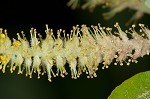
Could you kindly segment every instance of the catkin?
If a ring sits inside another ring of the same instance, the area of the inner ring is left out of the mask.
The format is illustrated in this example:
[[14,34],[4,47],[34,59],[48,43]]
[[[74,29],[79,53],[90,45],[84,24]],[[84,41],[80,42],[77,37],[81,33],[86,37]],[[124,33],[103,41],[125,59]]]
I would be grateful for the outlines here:
[[[47,73],[49,82],[52,77],[60,76],[64,77],[68,74],[65,66],[68,62],[70,69],[71,73],[71,77],[75,79],[79,77],[84,72],[86,73],[88,78],[92,78],[97,76],[96,72],[100,63],[104,64],[103,65],[102,69],[108,68],[111,63],[115,60],[114,65],[124,65],[122,64],[130,65],[131,61],[137,63],[137,58],[142,57],[145,55],[149,55],[150,51],[150,30],[143,25],[145,24],[139,24],[140,28],[139,33],[135,31],[135,24],[127,31],[122,31],[117,22],[114,26],[117,28],[117,32],[112,32],[112,28],[108,28],[102,27],[100,25],[88,27],[85,25],[80,26],[78,25],[73,27],[70,34],[66,34],[64,30],[61,29],[57,31],[57,36],[54,36],[53,30],[48,28],[48,24],[45,31],[46,35],[45,39],[42,38],[40,34],[37,33],[36,29],[31,28],[30,33],[31,37],[29,43],[27,40],[23,32],[21,37],[19,33],[17,35],[17,39],[13,39],[13,41],[11,41],[7,34],[7,30],[0,29],[0,68],[4,74],[6,67],[9,67],[11,74],[18,67],[18,74],[22,74],[24,71],[31,79],[33,73],[37,73],[38,77]],[[57,70],[53,71],[53,67],[57,67]],[[130,38],[127,36],[130,35]]]

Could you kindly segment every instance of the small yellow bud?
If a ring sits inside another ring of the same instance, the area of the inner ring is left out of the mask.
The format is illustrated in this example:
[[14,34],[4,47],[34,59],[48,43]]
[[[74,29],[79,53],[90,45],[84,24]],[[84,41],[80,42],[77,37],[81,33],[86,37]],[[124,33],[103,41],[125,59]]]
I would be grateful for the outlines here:
[[2,39],[6,38],[5,34],[0,34],[0,38],[4,38]]

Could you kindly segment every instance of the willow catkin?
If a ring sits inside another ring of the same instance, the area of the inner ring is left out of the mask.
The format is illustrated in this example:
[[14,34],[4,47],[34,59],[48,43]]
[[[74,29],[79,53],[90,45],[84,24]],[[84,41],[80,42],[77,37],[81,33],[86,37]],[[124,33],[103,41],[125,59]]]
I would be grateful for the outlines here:
[[[97,76],[96,72],[98,69],[99,63],[102,63],[103,65],[102,69],[109,67],[113,60],[115,60],[114,66],[118,64],[123,65],[125,62],[128,66],[132,62],[137,63],[137,58],[142,57],[145,55],[149,55],[150,51],[150,30],[143,25],[145,24],[138,24],[142,28],[138,31],[142,33],[139,34],[134,30],[135,26],[134,24],[129,30],[124,32],[117,23],[114,25],[118,31],[113,33],[111,28],[100,27],[100,23],[96,26],[87,27],[86,25],[79,26],[79,25],[73,27],[70,34],[66,34],[64,30],[61,29],[57,31],[57,36],[54,37],[53,30],[48,28],[48,25],[46,25],[46,38],[42,39],[41,35],[37,33],[36,29],[31,28],[30,33],[31,37],[29,43],[26,39],[24,33],[21,37],[18,33],[17,35],[18,37],[11,42],[11,41],[7,34],[7,31],[0,29],[0,68],[4,74],[6,67],[9,67],[11,74],[18,67],[18,74],[22,74],[25,70],[27,76],[31,78],[33,73],[37,73],[38,77],[47,73],[49,82],[52,77],[60,76],[64,77],[67,73],[65,66],[66,63],[68,63],[71,71],[71,76],[75,79],[79,77],[84,72],[86,72],[88,78],[92,78]],[[54,65],[57,69],[55,72],[53,69]],[[132,38],[127,38],[129,34]]]

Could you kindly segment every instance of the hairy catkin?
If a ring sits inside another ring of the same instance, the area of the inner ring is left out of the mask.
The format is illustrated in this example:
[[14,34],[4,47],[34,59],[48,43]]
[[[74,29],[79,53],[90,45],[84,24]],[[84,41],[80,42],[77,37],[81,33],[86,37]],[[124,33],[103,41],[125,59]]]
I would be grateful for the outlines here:
[[[0,29],[0,68],[4,74],[6,67],[9,67],[11,74],[18,67],[18,74],[22,74],[25,70],[27,76],[31,78],[33,73],[37,73],[38,77],[47,73],[49,82],[52,77],[61,76],[63,77],[68,74],[65,67],[65,64],[68,63],[71,71],[71,76],[75,79],[79,77],[84,72],[86,72],[88,78],[92,78],[97,76],[96,72],[98,69],[99,63],[102,63],[103,65],[102,69],[109,67],[113,60],[115,60],[114,66],[118,64],[123,65],[125,62],[128,66],[132,62],[137,63],[137,58],[142,57],[145,55],[149,55],[150,51],[150,30],[143,25],[145,24],[138,24],[141,28],[139,32],[142,34],[138,34],[134,29],[136,25],[132,25],[132,28],[125,32],[121,30],[121,29],[117,22],[114,26],[116,27],[118,31],[113,33],[111,28],[100,27],[100,23],[96,26],[87,27],[86,25],[79,26],[79,25],[73,27],[70,34],[67,34],[61,29],[57,31],[57,36],[54,37],[53,30],[48,28],[48,25],[46,25],[46,38],[42,39],[41,35],[37,33],[36,29],[31,28],[30,32],[31,36],[30,42],[27,41],[24,34],[21,35],[17,34],[18,38],[11,41],[7,35],[7,31]],[[55,72],[52,67],[56,67],[57,69]],[[132,37],[128,39],[128,33]]]

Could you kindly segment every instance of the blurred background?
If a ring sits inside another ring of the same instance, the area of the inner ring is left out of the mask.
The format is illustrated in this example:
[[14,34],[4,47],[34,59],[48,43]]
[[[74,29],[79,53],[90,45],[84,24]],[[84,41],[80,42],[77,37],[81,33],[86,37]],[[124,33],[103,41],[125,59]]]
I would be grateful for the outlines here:
[[[47,79],[47,75],[42,76],[41,79],[37,79],[37,75],[34,74],[32,79],[25,77],[25,74],[19,76],[16,69],[15,73],[11,74],[7,68],[5,75],[0,71],[0,99],[107,99],[113,89],[127,79],[140,72],[150,70],[150,56],[144,56],[143,58],[139,58],[137,64],[133,63],[129,66],[123,65],[125,66],[113,66],[113,62],[108,69],[101,70],[102,65],[101,63],[97,72],[97,78],[90,79],[86,78],[86,74],[81,75],[80,79],[71,79],[69,69],[66,64],[67,71],[68,69],[69,74],[64,78],[59,77],[53,78],[51,84]],[[62,29],[69,33],[72,28],[72,26],[86,24],[87,26],[94,25],[101,23],[102,26],[111,27],[116,30],[113,26],[118,21],[123,30],[129,29],[127,28],[129,27],[124,25],[132,16],[135,12],[135,11],[127,9],[120,13],[110,20],[103,20],[102,13],[106,11],[100,7],[96,7],[94,11],[90,12],[87,10],[75,9],[77,10],[71,10],[71,8],[66,5],[69,0],[60,0],[42,1],[30,2],[19,0],[21,1],[7,1],[1,2],[0,9],[0,28],[6,29],[8,30],[8,34],[10,38],[17,38],[16,33],[23,31],[29,40],[30,36],[29,31],[31,27],[36,28],[38,32],[45,36],[45,24],[49,24],[49,28],[54,29],[55,34],[58,29]],[[146,14],[137,22],[143,23],[147,26],[150,26],[149,20],[150,16]]]

